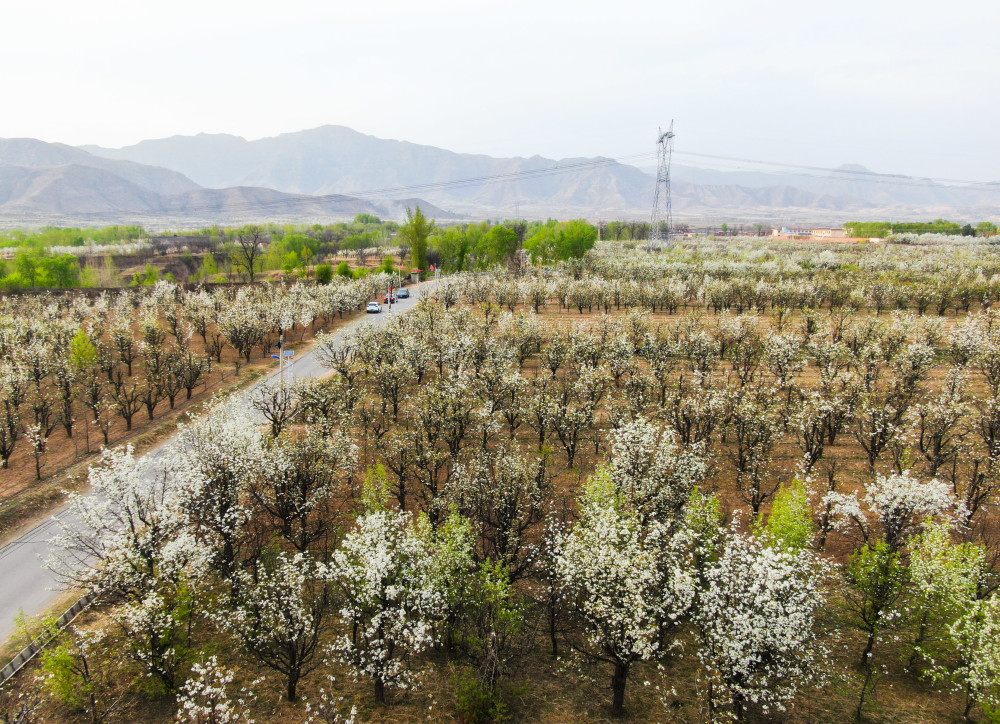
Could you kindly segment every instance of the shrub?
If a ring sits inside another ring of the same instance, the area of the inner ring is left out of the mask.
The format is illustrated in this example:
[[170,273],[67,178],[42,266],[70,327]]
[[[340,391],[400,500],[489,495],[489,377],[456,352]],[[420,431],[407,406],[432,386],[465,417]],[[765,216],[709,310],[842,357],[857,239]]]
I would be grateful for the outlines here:
[[468,672],[459,672],[452,678],[457,702],[456,707],[461,721],[471,724],[485,724],[489,722],[499,722],[506,721],[510,716],[510,709],[499,693],[486,687],[474,673]]
[[321,264],[316,267],[315,272],[316,279],[319,284],[329,284],[332,279],[334,271],[332,265],[328,264]]

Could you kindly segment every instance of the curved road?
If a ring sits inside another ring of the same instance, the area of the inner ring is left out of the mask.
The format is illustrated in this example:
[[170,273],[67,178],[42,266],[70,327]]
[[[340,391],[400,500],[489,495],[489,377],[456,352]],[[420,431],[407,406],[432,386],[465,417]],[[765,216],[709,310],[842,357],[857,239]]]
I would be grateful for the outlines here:
[[[61,590],[55,576],[41,564],[53,553],[49,540],[61,531],[60,520],[72,521],[69,509],[65,507],[52,517],[0,549],[0,643],[5,642],[15,630],[15,619],[21,611],[30,616],[44,612],[58,596]],[[410,287],[411,296],[394,304],[390,313],[386,305],[382,314],[364,317],[350,323],[337,332],[337,338],[342,338],[350,330],[364,324],[383,324],[389,317],[412,309],[419,297],[417,287]],[[306,353],[285,367],[285,374],[288,380],[321,376],[329,371],[316,360],[312,353]],[[172,435],[145,455],[155,457],[176,440]],[[246,395],[258,386],[276,378],[278,373],[274,371],[242,394]],[[425,288],[432,282],[424,282],[420,286]]]

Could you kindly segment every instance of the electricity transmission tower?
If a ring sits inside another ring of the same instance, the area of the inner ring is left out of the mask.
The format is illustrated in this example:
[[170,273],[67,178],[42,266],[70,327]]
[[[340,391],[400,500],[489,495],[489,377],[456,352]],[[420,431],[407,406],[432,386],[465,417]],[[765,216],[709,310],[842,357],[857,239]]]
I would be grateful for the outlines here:
[[650,227],[648,247],[651,251],[655,242],[668,241],[672,230],[672,217],[670,179],[670,167],[673,148],[673,119],[667,132],[658,129],[657,151],[658,161],[656,181]]

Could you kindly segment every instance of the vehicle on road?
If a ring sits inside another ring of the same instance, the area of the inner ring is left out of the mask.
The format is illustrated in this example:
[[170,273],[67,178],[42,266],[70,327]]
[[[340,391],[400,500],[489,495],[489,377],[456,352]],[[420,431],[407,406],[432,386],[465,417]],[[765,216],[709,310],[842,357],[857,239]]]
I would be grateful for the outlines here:
[[386,294],[383,300],[383,304],[391,304],[396,302],[396,295],[392,294]]
[[382,312],[382,305],[376,301],[372,301],[368,303],[366,309],[366,313],[378,313]]
[[401,288],[396,291],[395,296],[400,299],[409,298],[410,294],[408,289],[404,288]]

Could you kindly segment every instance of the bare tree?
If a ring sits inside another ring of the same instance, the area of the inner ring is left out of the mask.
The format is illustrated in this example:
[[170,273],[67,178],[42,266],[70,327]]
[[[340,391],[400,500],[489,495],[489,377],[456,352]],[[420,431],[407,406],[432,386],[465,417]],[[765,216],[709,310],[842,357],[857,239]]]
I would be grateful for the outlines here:
[[242,270],[241,275],[245,276],[250,283],[254,283],[260,257],[264,251],[264,245],[266,241],[266,235],[262,227],[255,225],[248,225],[241,228],[235,239],[235,247],[233,251],[233,261],[235,266]]

